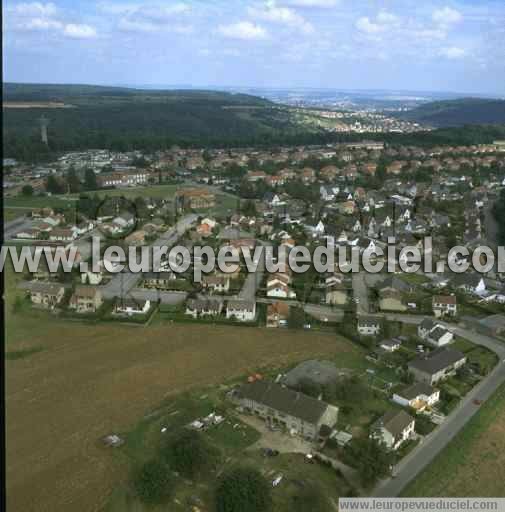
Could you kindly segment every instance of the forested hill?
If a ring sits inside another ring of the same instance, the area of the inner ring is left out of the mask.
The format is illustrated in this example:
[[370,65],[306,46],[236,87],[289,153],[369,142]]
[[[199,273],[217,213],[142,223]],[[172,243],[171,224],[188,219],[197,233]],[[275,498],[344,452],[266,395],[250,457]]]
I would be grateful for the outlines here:
[[410,111],[399,114],[403,119],[414,121],[435,127],[439,127],[460,126],[474,124],[484,125],[485,124],[505,124],[505,100],[500,100],[476,98],[463,98],[463,99],[434,102],[428,103]]
[[148,90],[80,85],[39,85],[6,83],[4,87],[3,109],[4,119],[4,153],[24,160],[47,150],[41,143],[37,119],[43,115],[49,119],[49,150],[54,151],[101,147],[119,150],[135,148],[154,149],[169,147],[174,144],[196,144],[208,145],[224,142],[237,143],[265,141],[278,134],[294,135],[308,130],[292,122],[289,110],[264,99],[250,95],[211,91],[187,90]]
[[189,101],[201,101],[216,102],[222,104],[241,105],[272,106],[271,102],[260,97],[244,94],[234,94],[226,92],[193,89],[187,90],[168,90],[144,89],[110,86],[71,84],[39,84],[5,83],[3,87],[3,102],[35,102],[39,101],[58,102],[80,105],[96,102],[136,102],[157,101],[166,102]]

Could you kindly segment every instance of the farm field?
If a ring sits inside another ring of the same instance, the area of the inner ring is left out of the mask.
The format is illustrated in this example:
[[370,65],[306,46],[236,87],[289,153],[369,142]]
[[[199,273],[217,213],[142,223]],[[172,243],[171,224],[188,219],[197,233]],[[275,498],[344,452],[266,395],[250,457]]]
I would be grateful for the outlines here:
[[99,439],[110,432],[127,432],[148,412],[169,396],[215,384],[269,366],[286,366],[311,357],[342,358],[347,364],[362,357],[358,348],[332,334],[326,334],[190,324],[158,325],[146,328],[121,325],[98,325],[60,320],[44,312],[12,312],[15,278],[7,272],[6,379],[7,497],[9,510],[97,510],[104,506],[113,490],[128,477],[128,465],[118,465],[113,453],[102,447]]
[[483,405],[479,414],[473,417],[470,421],[445,450],[440,453],[435,459],[404,491],[402,495],[412,497],[473,497],[490,497],[503,496],[505,477],[505,454],[503,450],[503,442],[505,438],[505,386],[502,386],[488,402]]

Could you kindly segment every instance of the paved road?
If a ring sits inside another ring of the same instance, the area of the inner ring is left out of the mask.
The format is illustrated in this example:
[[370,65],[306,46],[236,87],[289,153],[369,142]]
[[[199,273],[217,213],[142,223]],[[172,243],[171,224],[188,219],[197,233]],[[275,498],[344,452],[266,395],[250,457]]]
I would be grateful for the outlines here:
[[[320,305],[307,303],[303,304],[302,302],[295,300],[281,300],[291,306],[303,307],[306,313],[319,319],[322,321],[335,322],[341,322],[344,316],[344,310],[335,308],[330,306]],[[280,301],[279,299],[273,298],[262,298],[257,298],[257,302],[261,303],[270,304]]]
[[[499,357],[499,362],[495,369],[461,400],[457,408],[447,417],[445,421],[428,436],[406,457],[393,469],[394,478],[390,478],[379,483],[372,495],[379,497],[391,497],[398,496],[409,482],[415,478],[455,436],[467,423],[473,415],[477,413],[480,408],[472,402],[476,399],[483,401],[487,400],[505,381],[505,344],[496,339],[476,333],[452,324],[447,324],[454,333],[474,343],[485,347],[496,352]],[[423,317],[408,317],[404,315],[387,315],[398,319],[409,320],[409,323],[419,323]]]
[[[242,288],[238,295],[240,299],[251,300],[249,301],[255,300],[258,287],[259,287],[262,282],[265,269],[265,249],[261,253],[262,257],[258,260],[254,260],[254,263],[257,264],[257,268],[255,272],[248,273]],[[268,244],[259,240],[258,243],[264,247]],[[251,255],[253,257],[254,253],[253,251]]]
[[353,273],[352,276],[353,297],[356,302],[357,311],[357,315],[366,315],[370,313],[369,304],[369,300],[368,289],[365,278],[366,278],[366,272],[359,272],[357,273]]

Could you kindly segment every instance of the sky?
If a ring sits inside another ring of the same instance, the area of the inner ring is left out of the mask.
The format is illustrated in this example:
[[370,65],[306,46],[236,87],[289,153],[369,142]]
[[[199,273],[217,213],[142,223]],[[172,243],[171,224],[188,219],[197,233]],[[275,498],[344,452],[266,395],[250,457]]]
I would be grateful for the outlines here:
[[3,81],[57,83],[187,85],[198,87],[238,86],[257,87],[411,90],[416,91],[448,91],[505,96],[505,0],[181,0],[55,0],[51,2],[30,2],[3,0]]

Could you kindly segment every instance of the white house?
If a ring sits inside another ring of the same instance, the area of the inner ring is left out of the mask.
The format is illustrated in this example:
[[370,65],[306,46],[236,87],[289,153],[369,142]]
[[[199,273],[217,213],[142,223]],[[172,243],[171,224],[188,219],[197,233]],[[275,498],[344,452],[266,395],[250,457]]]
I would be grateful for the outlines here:
[[393,401],[401,406],[410,407],[419,412],[425,410],[427,406],[432,406],[440,400],[440,390],[437,389],[424,382],[418,382],[393,394]]
[[231,300],[227,302],[226,313],[226,319],[233,319],[244,322],[254,321],[256,314],[256,301],[238,300]]
[[428,335],[425,341],[430,344],[436,347],[441,347],[449,344],[453,341],[454,337],[453,333],[448,330],[442,326],[437,325]]
[[375,336],[379,334],[381,329],[381,322],[379,319],[368,317],[359,317],[358,319],[357,328],[358,334],[362,336]]
[[141,300],[139,301],[131,299],[124,300],[118,299],[114,307],[114,314],[131,316],[145,314],[150,310],[151,304],[149,300]]
[[415,430],[415,420],[403,410],[397,411],[392,410],[388,412],[373,425],[369,436],[390,450],[396,450],[406,441],[413,437]]
[[444,316],[456,316],[457,312],[457,299],[455,295],[451,295],[447,296],[443,295],[434,295],[432,301],[432,306],[434,314],[437,318]]

